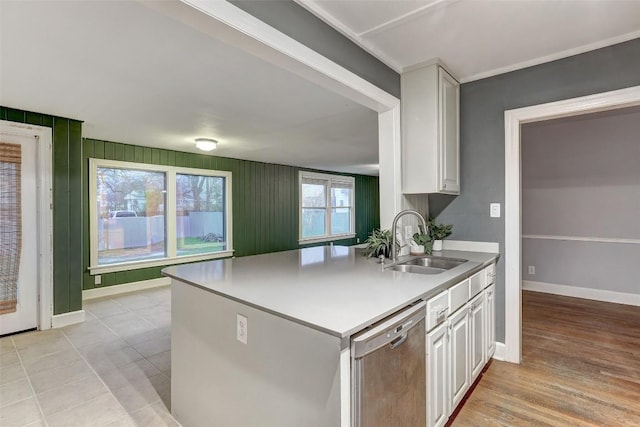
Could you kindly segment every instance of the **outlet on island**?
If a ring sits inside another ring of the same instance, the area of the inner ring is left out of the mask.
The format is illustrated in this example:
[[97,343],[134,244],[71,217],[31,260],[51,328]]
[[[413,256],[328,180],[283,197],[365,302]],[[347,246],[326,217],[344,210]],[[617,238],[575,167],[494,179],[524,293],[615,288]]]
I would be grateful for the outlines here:
[[237,340],[243,344],[247,344],[248,334],[248,318],[240,314],[237,314]]

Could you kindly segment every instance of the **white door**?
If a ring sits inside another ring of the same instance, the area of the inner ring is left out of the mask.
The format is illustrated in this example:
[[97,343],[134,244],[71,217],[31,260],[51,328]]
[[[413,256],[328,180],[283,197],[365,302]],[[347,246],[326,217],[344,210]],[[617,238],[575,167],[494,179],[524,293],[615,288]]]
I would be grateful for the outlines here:
[[495,285],[492,285],[485,289],[486,295],[486,330],[485,334],[486,350],[486,356],[487,360],[491,359],[495,352],[495,294],[494,296]]
[[444,426],[447,422],[449,413],[448,408],[448,388],[449,376],[448,368],[449,364],[447,347],[448,331],[447,323],[445,322],[427,334],[427,427],[437,427]]
[[[20,153],[14,157],[16,161],[10,161],[8,156],[3,159],[0,151],[0,198],[1,202],[0,215],[0,247],[2,261],[0,263],[0,298],[3,309],[0,315],[0,335],[31,329],[37,327],[38,313],[38,226],[37,197],[38,193],[37,180],[37,139],[32,136],[20,136],[2,132],[0,136],[0,150],[4,149],[4,153]],[[17,180],[12,184],[12,176]],[[15,168],[19,162],[19,171]]]
[[450,366],[449,370],[450,376],[450,410],[454,410],[463,398],[470,385],[469,340],[469,307],[468,304],[449,317],[449,350]]
[[485,339],[485,293],[481,292],[470,304],[470,342],[471,384],[475,380],[482,370],[485,363],[486,344]]

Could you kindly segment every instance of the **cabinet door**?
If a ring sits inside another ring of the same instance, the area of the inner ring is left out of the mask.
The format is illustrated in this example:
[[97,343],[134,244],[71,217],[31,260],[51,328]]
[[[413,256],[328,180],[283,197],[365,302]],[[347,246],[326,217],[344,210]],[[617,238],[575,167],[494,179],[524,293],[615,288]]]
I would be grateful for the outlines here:
[[486,307],[485,311],[486,319],[486,330],[485,334],[486,352],[487,361],[494,356],[495,350],[495,285],[491,285],[485,289],[486,299],[485,303]]
[[438,180],[441,192],[455,194],[459,194],[460,189],[459,176],[459,83],[440,66],[438,75],[439,81],[439,118],[438,122],[439,130],[438,146],[439,168]]
[[449,379],[448,370],[448,327],[446,322],[427,333],[427,353],[426,357],[427,371],[427,427],[444,426],[448,418],[449,413],[448,406],[449,401],[448,394],[448,383]]
[[469,328],[468,305],[467,304],[449,318],[449,334],[450,338],[449,342],[450,378],[450,403],[449,408],[455,408],[460,402],[464,396],[470,385],[469,342]]
[[483,291],[475,298],[471,301],[469,310],[470,324],[470,352],[471,374],[471,383],[475,380],[482,370],[484,366],[486,353],[485,326],[486,317],[485,310],[485,295]]

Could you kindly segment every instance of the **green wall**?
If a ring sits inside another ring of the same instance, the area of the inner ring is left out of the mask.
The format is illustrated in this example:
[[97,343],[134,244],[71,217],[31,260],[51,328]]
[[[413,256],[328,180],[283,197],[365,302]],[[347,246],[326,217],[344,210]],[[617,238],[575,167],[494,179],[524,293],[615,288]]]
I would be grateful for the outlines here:
[[[89,213],[88,158],[94,158],[183,167],[232,171],[233,221],[233,244],[236,256],[243,256],[294,249],[298,248],[298,174],[300,168],[295,167],[181,152],[89,139],[84,139],[82,156],[83,198],[82,205],[85,212]],[[378,177],[358,175],[349,175],[355,177],[356,238],[335,243],[354,244],[359,238],[362,243],[373,228],[379,228],[379,200]],[[160,267],[102,274],[101,287],[161,277]],[[83,217],[82,227],[84,231],[83,254],[83,289],[95,288],[93,277],[88,273],[89,259],[89,221],[88,214]]]
[[82,202],[82,176],[81,135],[82,125],[80,121],[3,107],[0,107],[0,119],[10,121],[43,126],[52,128],[53,144],[53,298],[54,315],[82,309],[82,273],[83,269],[82,250],[83,219]]

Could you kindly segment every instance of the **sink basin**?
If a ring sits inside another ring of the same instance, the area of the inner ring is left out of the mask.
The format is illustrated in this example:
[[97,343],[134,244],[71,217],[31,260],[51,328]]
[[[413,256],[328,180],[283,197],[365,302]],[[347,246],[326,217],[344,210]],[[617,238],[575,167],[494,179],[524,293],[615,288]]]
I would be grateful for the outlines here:
[[401,264],[397,264],[390,268],[390,269],[395,271],[412,273],[433,275],[442,273],[446,271],[445,269],[435,268],[416,265]]
[[412,265],[417,266],[430,267],[435,269],[439,269],[448,270],[458,266],[468,261],[469,260],[463,259],[452,258],[427,256],[425,257],[416,258],[399,264],[404,265]]
[[395,271],[413,273],[431,275],[439,274],[458,266],[468,261],[465,259],[426,256],[424,257],[416,258],[393,265],[390,269]]

